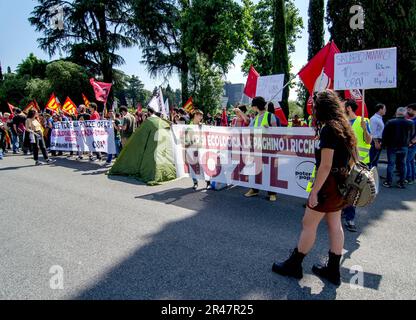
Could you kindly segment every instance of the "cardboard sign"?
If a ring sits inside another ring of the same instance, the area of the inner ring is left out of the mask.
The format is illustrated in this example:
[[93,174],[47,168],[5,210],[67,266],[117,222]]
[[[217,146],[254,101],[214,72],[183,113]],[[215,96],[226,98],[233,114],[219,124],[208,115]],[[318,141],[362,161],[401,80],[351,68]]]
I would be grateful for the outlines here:
[[335,71],[334,90],[340,90],[363,89],[372,89],[397,88],[397,48],[386,48],[373,50],[342,53],[335,55]]

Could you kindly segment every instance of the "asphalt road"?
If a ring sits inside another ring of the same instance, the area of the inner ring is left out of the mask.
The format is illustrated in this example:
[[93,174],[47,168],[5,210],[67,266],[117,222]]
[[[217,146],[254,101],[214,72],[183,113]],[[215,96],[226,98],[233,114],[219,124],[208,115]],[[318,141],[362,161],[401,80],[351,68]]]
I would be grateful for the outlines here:
[[[312,275],[310,270],[313,264],[325,258],[328,248],[325,224],[321,226],[315,248],[305,260],[305,278],[300,281],[281,277],[270,272],[273,261],[285,259],[296,244],[303,212],[303,199],[280,196],[278,203],[270,204],[262,198],[245,199],[241,187],[219,192],[192,191],[190,179],[175,181],[162,186],[148,187],[132,179],[108,177],[105,170],[96,164],[80,163],[61,158],[54,166],[34,167],[34,162],[25,156],[7,156],[0,164],[0,299],[285,299],[414,299],[416,291],[416,206],[415,185],[403,190],[395,189],[383,190],[376,203],[366,210],[359,210],[357,221],[359,233],[347,233],[342,273],[344,282],[340,288],[336,288]],[[364,281],[358,288],[351,285],[351,281],[355,284],[361,275]],[[51,289],[51,284],[63,284],[63,289]],[[54,282],[63,271],[62,281]],[[358,267],[363,273],[350,272]]]

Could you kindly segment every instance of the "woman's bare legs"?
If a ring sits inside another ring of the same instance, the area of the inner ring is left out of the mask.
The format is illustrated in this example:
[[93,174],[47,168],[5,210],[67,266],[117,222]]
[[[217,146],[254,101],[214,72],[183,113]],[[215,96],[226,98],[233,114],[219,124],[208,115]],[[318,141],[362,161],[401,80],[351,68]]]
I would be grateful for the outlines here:
[[314,245],[316,238],[317,229],[320,223],[326,214],[315,211],[307,208],[305,212],[305,215],[303,219],[303,229],[299,240],[298,247],[299,252],[306,255],[310,252]]
[[344,246],[344,233],[341,220],[341,211],[337,211],[339,212],[328,213],[325,217],[328,227],[328,231],[330,242],[330,251],[337,255],[342,255]]

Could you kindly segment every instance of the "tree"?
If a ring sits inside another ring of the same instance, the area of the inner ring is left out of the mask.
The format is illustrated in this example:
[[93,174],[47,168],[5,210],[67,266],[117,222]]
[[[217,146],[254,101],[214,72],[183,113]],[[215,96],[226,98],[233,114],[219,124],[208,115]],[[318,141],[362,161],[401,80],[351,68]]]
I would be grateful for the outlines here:
[[0,84],[2,82],[4,77],[3,78],[3,74],[1,64],[0,65]]
[[202,110],[206,113],[208,112],[213,113],[219,108],[221,108],[221,98],[223,95],[224,82],[222,78],[222,70],[218,67],[214,67],[209,63],[208,58],[202,55],[198,55],[192,65],[191,76],[190,80],[191,86],[191,92],[196,107]]
[[10,74],[12,73],[12,71],[10,66],[8,66],[7,69],[7,73]]
[[[310,0],[309,2],[308,17],[309,15],[308,28],[309,39],[308,44],[308,60],[310,60],[323,48],[325,39],[324,38],[325,32],[324,28],[325,8],[324,0]],[[304,86],[301,80],[298,84],[298,99],[304,107],[304,112],[306,116],[307,113],[307,102],[309,98],[309,94],[308,90]]]
[[3,81],[0,85],[0,101],[4,101],[9,102],[17,106],[20,105],[24,105],[27,100],[27,90],[26,92],[27,79],[21,77],[15,74],[11,73],[7,73],[4,77]]
[[71,62],[61,60],[52,63],[47,66],[46,75],[47,80],[50,81],[51,89],[48,95],[50,95],[53,91],[59,99],[64,99],[68,96],[76,103],[83,103],[82,97],[82,93],[86,94],[89,97],[94,95],[89,80],[89,76],[84,68]]
[[[68,54],[74,62],[86,67],[93,73],[103,78],[103,82],[113,82],[113,67],[121,65],[125,62],[122,57],[116,54],[117,50],[135,45],[135,39],[129,35],[130,9],[129,0],[38,0],[39,5],[35,7],[29,20],[36,30],[43,33],[44,37],[38,40],[40,47],[52,56],[59,51]],[[63,28],[55,28],[50,25],[56,15],[56,8],[63,8]]]
[[143,103],[143,101],[145,97],[144,89],[144,85],[140,80],[138,77],[133,75],[128,81],[127,94],[127,98],[131,99],[133,107],[136,107],[139,102]]
[[[290,79],[289,66],[289,61],[287,45],[286,22],[285,5],[284,0],[274,0],[274,15],[273,32],[274,36],[273,41],[272,64],[272,74],[285,74],[284,83],[288,83]],[[289,99],[289,87],[287,86],[283,91],[283,96],[281,106],[287,117],[289,116],[288,97]]]
[[[249,12],[253,17],[250,41],[250,45],[246,50],[247,53],[242,66],[242,71],[247,74],[252,64],[261,75],[271,75],[272,73],[273,28],[273,0],[261,0],[255,5],[251,5]],[[286,28],[288,49],[289,55],[295,51],[295,43],[299,37],[300,38],[303,27],[303,21],[299,11],[292,0],[285,0]]]
[[29,53],[31,54],[17,66],[17,70],[16,71],[18,75],[22,77],[27,76],[32,79],[33,78],[35,78],[44,79],[46,74],[46,68],[48,64],[48,62],[44,60],[38,59],[33,53]]
[[42,106],[46,105],[50,96],[53,91],[53,88],[51,82],[52,81],[35,78],[28,81],[26,87],[26,91],[30,100],[34,100],[34,99]]
[[416,88],[413,83],[414,75],[416,68],[416,26],[416,1],[361,0],[360,3],[364,10],[365,14],[365,20],[364,29],[352,29],[349,22],[353,16],[345,9],[355,5],[358,1],[348,0],[329,0],[327,10],[328,14],[327,19],[331,36],[339,48],[343,52],[380,48],[397,47],[398,51],[398,89],[370,90],[366,93],[366,102],[370,107],[379,102],[385,103],[388,108],[388,115],[392,117],[397,107],[409,104],[413,102],[416,95]]
[[143,52],[144,61],[147,65],[150,73],[155,76],[160,75],[167,77],[176,72],[180,73],[182,89],[182,104],[189,98],[189,80],[192,70],[197,70],[199,66],[191,66],[198,60],[195,56],[202,54],[210,65],[221,68],[224,73],[228,70],[237,52],[246,46],[246,30],[245,26],[247,18],[242,6],[232,0],[193,0],[191,4],[190,0],[173,1],[165,0],[154,1],[142,0],[135,0],[133,6],[135,13],[135,23]]

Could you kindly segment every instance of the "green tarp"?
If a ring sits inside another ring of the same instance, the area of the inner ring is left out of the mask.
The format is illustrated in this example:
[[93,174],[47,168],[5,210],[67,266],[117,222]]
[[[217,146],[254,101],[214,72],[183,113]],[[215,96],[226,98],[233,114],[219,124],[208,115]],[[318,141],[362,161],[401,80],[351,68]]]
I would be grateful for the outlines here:
[[171,139],[170,127],[169,123],[157,117],[151,117],[140,126],[129,140],[127,144],[123,149],[117,160],[108,175],[132,176],[150,185],[154,185],[169,181],[176,179],[176,169],[174,161],[172,144]]

